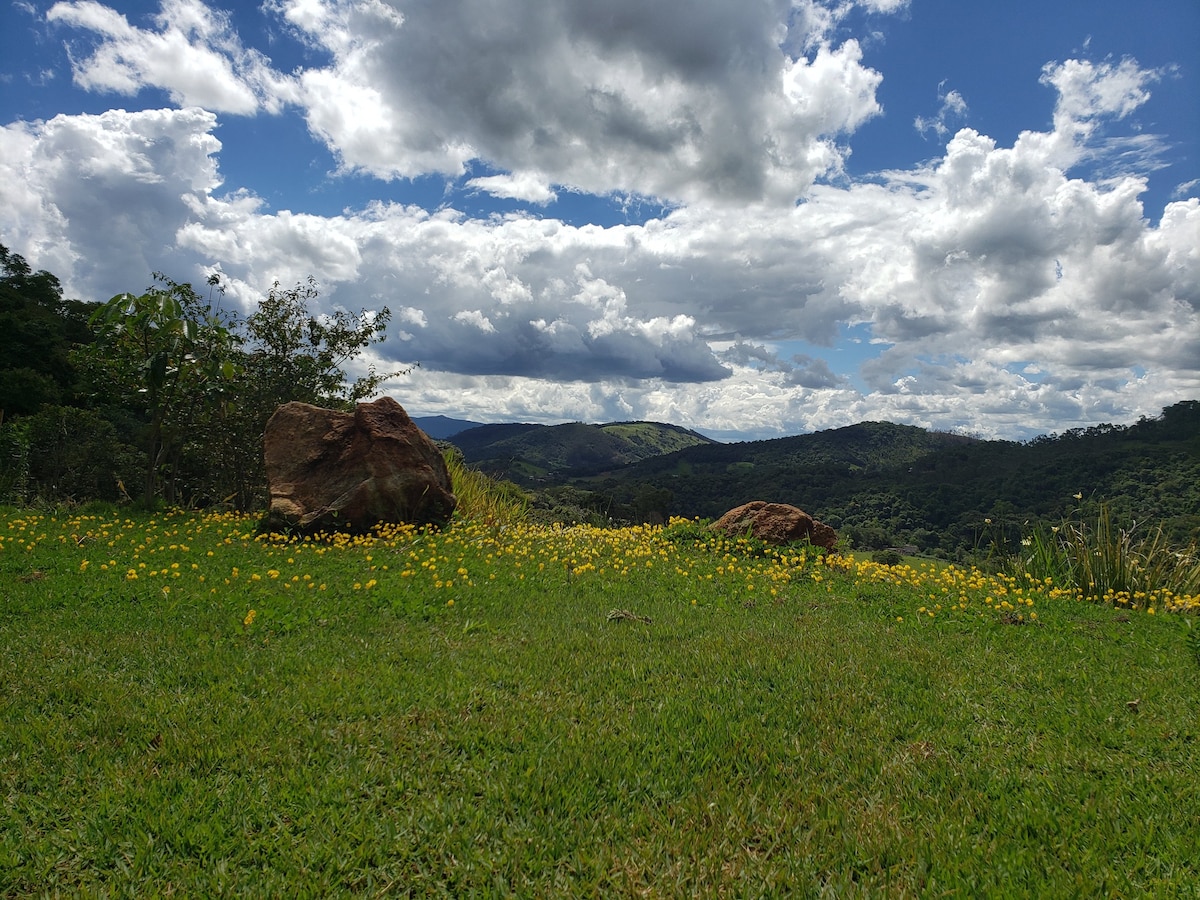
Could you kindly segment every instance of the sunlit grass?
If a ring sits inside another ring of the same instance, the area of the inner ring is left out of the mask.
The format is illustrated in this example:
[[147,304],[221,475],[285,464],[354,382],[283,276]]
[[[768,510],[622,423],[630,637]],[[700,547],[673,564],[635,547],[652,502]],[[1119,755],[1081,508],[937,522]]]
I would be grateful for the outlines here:
[[1197,660],[1186,627],[1200,597],[1170,594],[1135,610],[1109,610],[1045,580],[948,566],[892,565],[720,537],[695,522],[614,530],[459,520],[441,532],[397,526],[366,536],[329,535],[301,540],[255,533],[256,520],[232,515],[50,515],[20,512],[0,523],[0,895],[385,895],[666,896],[731,895],[1184,896],[1200,881]]

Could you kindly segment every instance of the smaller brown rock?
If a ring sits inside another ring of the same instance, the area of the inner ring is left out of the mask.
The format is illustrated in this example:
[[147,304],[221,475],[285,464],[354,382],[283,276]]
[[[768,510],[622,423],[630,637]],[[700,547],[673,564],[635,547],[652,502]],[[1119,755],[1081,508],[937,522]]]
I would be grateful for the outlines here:
[[799,508],[786,504],[752,501],[729,511],[710,526],[714,530],[733,536],[748,534],[767,543],[781,545],[806,540],[814,545],[833,551],[838,536],[833,528],[815,519]]

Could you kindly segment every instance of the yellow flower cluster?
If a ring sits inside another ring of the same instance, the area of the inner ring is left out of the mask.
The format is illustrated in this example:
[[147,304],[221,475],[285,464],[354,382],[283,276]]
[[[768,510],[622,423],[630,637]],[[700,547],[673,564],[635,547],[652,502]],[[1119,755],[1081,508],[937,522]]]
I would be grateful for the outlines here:
[[[903,585],[912,588],[926,597],[930,603],[917,609],[919,614],[934,618],[937,614],[969,611],[1011,614],[1019,621],[1024,621],[1026,611],[1034,606],[1034,596],[1044,597],[1043,585],[1021,585],[1015,577],[1002,574],[988,574],[975,567],[967,568],[929,563],[914,567],[908,564],[889,565],[866,561],[855,563],[854,573],[857,581]],[[1036,620],[1037,614],[1029,611],[1029,619]]]
[[[978,569],[934,564],[891,566],[837,554],[824,555],[811,548],[768,549],[749,540],[724,537],[685,520],[672,520],[668,525],[609,529],[584,526],[497,525],[459,522],[439,532],[395,524],[365,535],[329,534],[298,539],[281,534],[256,534],[254,518],[229,513],[201,515],[178,512],[141,520],[82,516],[60,519],[31,514],[0,522],[0,554],[69,554],[78,578],[147,582],[167,597],[233,592],[254,605],[243,624],[270,618],[268,598],[288,597],[288,592],[353,591],[387,600],[402,595],[421,602],[451,607],[490,584],[534,583],[548,590],[568,589],[585,578],[617,583],[648,577],[676,582],[681,603],[754,602],[757,598],[781,600],[804,584],[832,593],[864,584],[895,585],[919,597],[918,618],[958,613],[999,616],[1018,621],[1036,620],[1035,602],[1080,600],[1079,593],[1044,581],[984,573]],[[1200,611],[1200,597],[1156,592],[1144,595],[1104,597],[1105,602],[1149,611]]]

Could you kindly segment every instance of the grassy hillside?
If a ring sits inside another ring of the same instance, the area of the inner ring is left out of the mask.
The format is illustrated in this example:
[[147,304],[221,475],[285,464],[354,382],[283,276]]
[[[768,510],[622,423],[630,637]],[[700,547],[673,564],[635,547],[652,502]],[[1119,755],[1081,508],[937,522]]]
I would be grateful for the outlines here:
[[619,438],[632,448],[627,455],[649,458],[695,446],[711,446],[716,442],[696,432],[678,426],[642,421],[608,423],[597,427],[605,434]]
[[691,525],[606,530],[460,524],[437,534],[396,527],[376,537],[300,542],[254,536],[254,521],[234,516],[48,515],[10,511],[0,522],[0,896],[614,896],[1191,897],[1200,883],[1199,652],[1195,620],[1161,599],[1133,610],[1076,602],[1049,588],[953,567],[894,567],[715,539]]

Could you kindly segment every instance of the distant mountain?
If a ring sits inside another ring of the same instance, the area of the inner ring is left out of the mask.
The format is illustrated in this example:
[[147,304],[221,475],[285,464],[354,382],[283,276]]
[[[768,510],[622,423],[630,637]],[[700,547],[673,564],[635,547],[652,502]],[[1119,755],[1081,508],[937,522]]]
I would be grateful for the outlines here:
[[930,432],[918,427],[882,422],[865,422],[854,425],[803,435],[761,441],[720,444],[712,442],[643,461],[622,476],[653,477],[659,475],[690,475],[707,480],[728,475],[741,476],[754,470],[835,469],[840,473],[904,467],[929,454],[950,447],[958,447],[977,442],[974,438],[943,432]]
[[1200,538],[1200,401],[1185,401],[1163,410],[1162,415],[1127,426],[1101,425],[1022,443],[982,440],[889,423],[869,422],[824,432],[765,441],[694,446],[572,481],[573,502],[603,510],[615,518],[680,516],[714,518],[733,507],[755,499],[794,504],[849,534],[859,547],[912,544],[929,551],[958,552],[987,541],[985,530],[1013,539],[1032,520],[1056,521],[1067,515],[1093,515],[1098,502],[1107,501],[1122,522],[1162,524],[1173,541],[1185,545]]
[[645,498],[654,495],[662,505],[657,511],[661,518],[669,514],[715,518],[734,507],[755,499],[794,504],[821,517],[828,516],[829,501],[836,492],[875,476],[906,472],[923,460],[946,450],[980,443],[974,438],[884,422],[868,422],[810,434],[760,441],[693,446],[573,481],[576,488],[595,490],[605,496],[605,508],[637,507],[644,512]]
[[450,442],[460,449],[468,463],[495,476],[527,484],[535,484],[598,473],[690,447],[715,444],[711,439],[682,427],[654,422],[622,422],[599,425],[572,423],[553,426],[526,424],[483,425],[454,434]]
[[412,421],[431,438],[437,440],[443,440],[451,437],[465,430],[478,427],[480,423],[464,420],[455,419],[440,415],[433,416],[412,417]]

